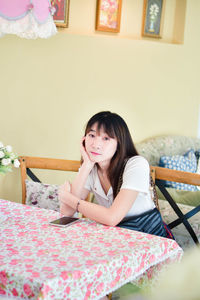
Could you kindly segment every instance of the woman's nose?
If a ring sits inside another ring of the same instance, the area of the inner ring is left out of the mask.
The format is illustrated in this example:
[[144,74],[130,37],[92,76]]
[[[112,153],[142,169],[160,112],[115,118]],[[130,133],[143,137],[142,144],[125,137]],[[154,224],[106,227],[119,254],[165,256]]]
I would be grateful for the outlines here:
[[95,139],[94,137],[93,143],[93,147],[94,147],[98,149],[100,149],[101,145],[101,142],[99,138],[97,136]]

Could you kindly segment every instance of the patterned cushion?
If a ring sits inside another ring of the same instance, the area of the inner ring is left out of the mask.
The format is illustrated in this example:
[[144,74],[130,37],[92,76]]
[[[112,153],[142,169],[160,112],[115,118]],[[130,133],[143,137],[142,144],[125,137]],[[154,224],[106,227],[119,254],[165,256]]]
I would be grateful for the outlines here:
[[[165,156],[160,157],[159,167],[160,166],[166,168],[194,173],[196,172],[197,166],[197,162],[194,150],[189,151],[183,155]],[[165,186],[170,187],[172,187],[180,190],[184,190],[197,191],[197,187],[196,186],[180,183],[175,182],[165,181]]]
[[38,207],[43,208],[59,211],[58,189],[59,187],[58,185],[54,185],[39,183],[28,180],[25,181],[26,187],[26,204],[29,205],[34,205]]
[[186,136],[168,135],[160,135],[162,136],[158,136],[150,138],[149,138],[141,142],[136,144],[136,147],[139,153],[147,159],[150,164],[150,165],[157,166],[159,165],[159,161],[161,156],[183,155],[185,153],[191,149],[194,149],[196,152],[200,147],[200,139],[198,138],[194,138]]

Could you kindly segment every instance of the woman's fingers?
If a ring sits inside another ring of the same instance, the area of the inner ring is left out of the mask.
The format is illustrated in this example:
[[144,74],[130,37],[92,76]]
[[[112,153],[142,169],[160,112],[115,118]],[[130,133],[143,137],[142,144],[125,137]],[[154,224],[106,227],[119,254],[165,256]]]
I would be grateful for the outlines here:
[[80,146],[80,150],[83,157],[84,158],[87,154],[85,147],[85,138],[84,136],[81,140]]
[[95,163],[96,162],[94,162],[91,160],[89,155],[85,147],[85,141],[86,137],[83,137],[81,140],[80,150],[83,162],[84,163],[85,163],[90,166],[91,170],[92,169]]
[[85,141],[86,137],[83,137],[81,140],[80,149],[82,157],[84,161],[88,161],[91,162],[91,161],[88,154],[86,149],[85,146]]

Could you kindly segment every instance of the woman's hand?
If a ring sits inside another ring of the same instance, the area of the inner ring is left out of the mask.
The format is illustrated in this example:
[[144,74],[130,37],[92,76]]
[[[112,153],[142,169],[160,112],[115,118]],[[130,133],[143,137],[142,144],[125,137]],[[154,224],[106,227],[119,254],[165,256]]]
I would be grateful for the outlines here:
[[83,163],[85,163],[91,167],[91,169],[92,169],[95,163],[95,162],[92,161],[89,156],[87,152],[84,143],[85,145],[85,138],[87,137],[83,137],[81,140],[80,148],[81,156],[82,154]]
[[71,195],[71,184],[67,181],[62,185],[60,186],[58,194],[58,198],[60,203],[60,213],[67,216],[72,216],[74,214],[75,210],[69,205],[68,204],[68,200]]

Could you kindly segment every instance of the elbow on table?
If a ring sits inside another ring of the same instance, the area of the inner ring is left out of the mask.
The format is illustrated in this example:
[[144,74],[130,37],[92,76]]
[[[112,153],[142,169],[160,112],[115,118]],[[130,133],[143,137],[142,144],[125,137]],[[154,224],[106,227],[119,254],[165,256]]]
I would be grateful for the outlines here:
[[68,216],[66,213],[65,209],[61,208],[60,209],[60,214],[65,215],[63,216]]
[[116,226],[118,225],[121,220],[122,219],[120,219],[114,215],[115,216],[109,215],[107,220],[106,225],[115,227]]

